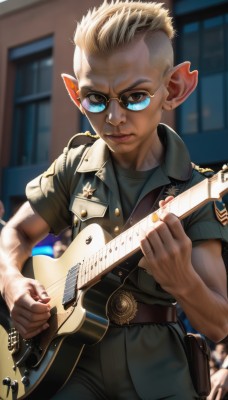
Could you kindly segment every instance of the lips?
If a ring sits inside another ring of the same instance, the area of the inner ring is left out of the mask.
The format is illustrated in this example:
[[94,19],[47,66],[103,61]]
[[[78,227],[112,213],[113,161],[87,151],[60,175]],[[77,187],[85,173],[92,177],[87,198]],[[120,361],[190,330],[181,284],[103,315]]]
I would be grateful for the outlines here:
[[125,134],[123,133],[113,134],[110,133],[105,135],[108,140],[115,142],[125,142],[129,140],[132,136],[131,134]]
[[106,133],[105,136],[120,137],[124,136],[128,136],[128,134],[124,133],[120,132],[122,133]]

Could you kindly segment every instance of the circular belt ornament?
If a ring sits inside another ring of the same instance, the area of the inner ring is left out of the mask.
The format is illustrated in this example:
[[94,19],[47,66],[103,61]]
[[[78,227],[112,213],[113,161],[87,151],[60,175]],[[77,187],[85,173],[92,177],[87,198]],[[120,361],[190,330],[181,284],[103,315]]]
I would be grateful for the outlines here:
[[108,316],[111,322],[112,322],[119,325],[128,324],[135,316],[137,312],[137,302],[131,292],[130,292],[123,290],[119,290],[113,294],[110,299],[108,305]]

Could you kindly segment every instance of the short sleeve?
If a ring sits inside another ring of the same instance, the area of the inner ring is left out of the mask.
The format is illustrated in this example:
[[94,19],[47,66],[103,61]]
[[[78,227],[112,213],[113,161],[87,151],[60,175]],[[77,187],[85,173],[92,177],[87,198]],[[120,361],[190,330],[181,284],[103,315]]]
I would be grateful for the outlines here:
[[69,150],[66,148],[64,152],[57,158],[45,172],[30,182],[26,187],[26,196],[32,207],[48,224],[51,232],[57,235],[64,229],[71,225],[71,213],[69,209],[70,199],[71,193],[76,183],[78,175],[76,171],[77,166],[83,152],[85,146],[81,146],[76,149],[74,148]]

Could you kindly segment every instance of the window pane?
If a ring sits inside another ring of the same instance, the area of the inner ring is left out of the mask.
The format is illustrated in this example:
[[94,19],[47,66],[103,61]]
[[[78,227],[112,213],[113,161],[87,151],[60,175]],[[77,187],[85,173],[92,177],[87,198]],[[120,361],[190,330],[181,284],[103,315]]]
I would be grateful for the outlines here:
[[50,107],[51,99],[52,73],[53,60],[51,56],[42,57],[38,59],[36,54],[36,60],[21,60],[16,65],[17,69],[16,78],[15,112],[14,119],[15,123],[13,129],[15,147],[12,151],[14,165],[29,165],[48,161],[48,150],[50,137],[51,125]]
[[225,47],[226,63],[226,71],[228,68],[228,14],[226,14],[225,17]]
[[16,97],[26,96],[34,94],[36,91],[37,83],[36,83],[38,67],[38,63],[36,62],[27,62],[27,63],[20,65],[19,64],[17,68],[16,81]]
[[199,41],[199,23],[195,22],[197,23],[191,23],[184,26],[181,44],[181,53],[183,61],[188,60],[191,62],[193,70],[194,69],[198,69],[199,67],[199,48],[200,50]]
[[39,62],[38,76],[37,83],[37,92],[41,93],[43,92],[50,91],[51,89],[52,77],[52,73],[53,59],[51,58],[46,58],[48,59],[44,59]]
[[220,71],[224,70],[224,44],[223,21],[223,16],[212,18],[204,21],[203,26],[202,49],[202,67],[204,72],[209,72]]
[[35,116],[35,106],[31,104],[21,106],[16,109],[15,128],[15,136],[17,136],[16,142],[17,146],[14,150],[15,154],[15,161],[16,165],[30,165],[32,161],[33,151],[34,126]]
[[204,131],[216,129],[220,129],[224,128],[224,121],[223,102],[224,98],[223,89],[223,74],[218,74],[210,76],[201,78],[201,97],[202,105],[201,103],[202,115],[202,126]]
[[49,151],[50,133],[50,119],[51,113],[50,108],[50,102],[48,101],[44,101],[46,102],[43,102],[38,105],[37,114],[37,133],[36,131],[37,138],[37,142],[35,150],[35,162],[39,163],[44,162],[48,160]]
[[20,98],[24,96],[33,95],[37,93],[49,92],[51,90],[52,78],[52,73],[53,61],[52,57],[48,57],[37,61],[28,61],[22,64],[19,64],[17,69],[16,84],[16,97],[20,97]]
[[192,134],[197,133],[198,127],[198,123],[197,102],[197,90],[195,90],[187,100],[180,106],[181,108],[181,133],[184,134]]

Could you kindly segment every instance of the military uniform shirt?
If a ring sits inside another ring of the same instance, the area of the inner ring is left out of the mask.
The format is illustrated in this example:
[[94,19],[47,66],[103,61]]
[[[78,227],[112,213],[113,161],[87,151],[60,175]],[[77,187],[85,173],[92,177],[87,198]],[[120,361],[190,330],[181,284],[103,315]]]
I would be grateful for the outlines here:
[[[168,398],[178,400],[198,399],[191,382],[186,357],[182,341],[183,333],[177,323],[157,324],[141,325],[117,328],[110,327],[103,340],[85,351],[72,378],[63,393],[68,399],[68,389],[74,391],[74,385],[81,379],[86,383],[86,374],[97,382],[103,377],[106,390],[110,399],[115,398],[115,392],[120,388],[121,368],[117,358],[118,348],[122,353],[122,359],[126,359],[127,369],[139,398],[145,400],[155,400]],[[113,164],[108,148],[101,138],[91,144],[80,144],[74,148],[74,138],[58,158],[46,172],[28,184],[26,191],[28,199],[33,207],[44,219],[49,225],[52,233],[57,234],[73,223],[74,236],[91,223],[98,223],[113,236],[118,235],[124,227],[125,221],[122,203],[125,199],[121,198]],[[171,187],[175,196],[206,178],[192,167],[188,152],[183,142],[175,132],[165,125],[160,124],[158,128],[158,134],[165,147],[165,154],[164,161],[147,179],[138,198],[137,204],[151,191],[165,187]],[[200,240],[217,239],[228,243],[228,230],[216,219],[212,202],[193,213],[182,221],[186,233],[195,245]],[[139,267],[127,280],[124,288],[131,291],[139,301],[154,304],[172,304],[176,300],[157,284],[153,278]],[[111,361],[112,371],[107,368]],[[97,398],[106,398],[100,393]],[[164,192],[162,196],[166,197],[169,193]]]

